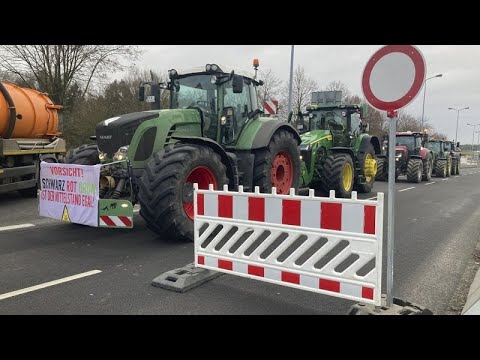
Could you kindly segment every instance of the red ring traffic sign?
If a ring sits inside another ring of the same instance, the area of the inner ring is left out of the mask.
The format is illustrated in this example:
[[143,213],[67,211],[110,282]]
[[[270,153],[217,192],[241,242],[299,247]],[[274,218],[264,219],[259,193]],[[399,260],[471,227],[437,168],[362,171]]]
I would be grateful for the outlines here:
[[380,49],[370,58],[365,67],[362,77],[362,91],[367,101],[376,109],[387,111],[396,111],[406,106],[413,101],[420,91],[424,82],[426,71],[426,67],[424,58],[422,54],[415,46],[409,45],[387,45]]

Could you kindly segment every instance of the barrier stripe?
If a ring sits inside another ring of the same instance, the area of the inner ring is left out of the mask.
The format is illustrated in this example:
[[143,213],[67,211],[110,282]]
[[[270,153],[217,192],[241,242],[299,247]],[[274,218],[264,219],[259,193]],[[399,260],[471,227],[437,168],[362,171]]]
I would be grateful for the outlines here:
[[[376,225],[375,219],[376,205],[346,204],[324,201],[320,202],[307,198],[300,200],[269,197],[264,198],[251,196],[210,194],[197,193],[197,215],[216,217],[238,220],[245,220],[306,227],[375,235]],[[357,215],[363,213],[363,217]]]
[[109,216],[100,216],[100,218],[104,223],[106,225],[110,227],[112,227],[116,226],[115,222],[112,220],[111,220]]
[[319,290],[362,298],[370,300],[374,300],[374,288],[363,286],[341,281],[337,281],[314,276],[301,274],[289,271],[283,271],[271,268],[251,265],[245,263],[228,260],[202,255],[197,255],[197,264],[202,265],[206,265],[214,268],[233,271],[250,276],[288,283],[295,285],[299,285]]
[[118,216],[118,218],[122,221],[125,226],[130,227],[132,226],[132,222],[130,217],[126,216]]

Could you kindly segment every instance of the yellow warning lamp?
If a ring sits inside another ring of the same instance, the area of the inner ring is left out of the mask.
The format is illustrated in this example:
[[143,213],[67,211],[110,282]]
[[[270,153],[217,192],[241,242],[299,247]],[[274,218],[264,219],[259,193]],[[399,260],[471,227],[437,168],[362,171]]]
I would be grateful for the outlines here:
[[258,58],[254,58],[253,61],[253,66],[255,70],[257,70],[259,66],[259,62]]

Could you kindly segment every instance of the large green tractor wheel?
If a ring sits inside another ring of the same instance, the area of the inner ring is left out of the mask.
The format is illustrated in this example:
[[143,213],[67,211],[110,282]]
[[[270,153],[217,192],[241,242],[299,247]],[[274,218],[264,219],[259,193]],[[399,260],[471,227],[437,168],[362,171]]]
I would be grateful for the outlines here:
[[100,163],[98,148],[96,144],[85,144],[72,150],[68,152],[65,158],[65,163],[73,164],[86,165],[95,165]]
[[[375,152],[372,144],[370,143],[367,147],[364,152],[359,152],[358,157],[358,162],[360,165],[362,174],[366,176],[366,163],[372,160],[376,160],[375,156]],[[365,179],[365,183],[357,183],[356,186],[357,191],[361,193],[371,193],[375,180],[375,176],[367,177]],[[375,173],[378,172],[378,162],[377,164]]]
[[208,189],[211,183],[215,189],[222,189],[224,184],[228,184],[225,165],[221,161],[220,156],[210,148],[205,146],[178,143],[154,154],[147,162],[143,173],[139,181],[139,189],[138,198],[141,206],[140,214],[144,219],[149,229],[157,233],[172,239],[194,241],[194,226],[193,184],[198,183],[199,189]]
[[435,167],[435,174],[438,178],[439,177],[445,178],[447,175],[447,164],[446,160],[437,160]]
[[377,181],[388,181],[388,163],[386,158],[378,158],[376,159],[377,163],[377,171],[375,179]]
[[352,159],[350,155],[343,153],[329,155],[327,158],[324,165],[324,177],[328,183],[329,190],[335,190],[336,196],[343,198],[349,198],[353,189],[354,181],[354,167]]
[[261,193],[270,193],[272,188],[275,187],[278,194],[289,194],[291,188],[298,190],[300,179],[301,164],[300,159],[300,152],[298,148],[298,143],[291,132],[284,130],[280,130],[271,138],[268,148],[257,151],[255,155],[255,159],[253,179],[253,186],[259,186]]
[[423,163],[421,159],[417,158],[412,158],[408,161],[406,174],[408,182],[413,183],[420,183],[422,179],[423,171]]

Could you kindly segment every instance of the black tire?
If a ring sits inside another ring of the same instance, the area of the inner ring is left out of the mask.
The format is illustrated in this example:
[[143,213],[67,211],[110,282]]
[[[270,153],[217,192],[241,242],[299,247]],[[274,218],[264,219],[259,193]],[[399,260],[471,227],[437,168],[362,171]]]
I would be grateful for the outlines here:
[[456,171],[456,175],[459,175],[460,173],[460,158],[457,159]]
[[446,176],[447,178],[451,176],[452,172],[452,164],[451,160],[448,160],[447,158],[447,171]]
[[[291,132],[284,130],[278,130],[271,139],[268,147],[255,152],[254,168],[253,175],[253,186],[259,186],[261,193],[271,193],[275,175],[278,172],[273,169],[274,161],[277,156],[281,156],[281,153],[288,154],[292,168],[290,178],[285,178],[274,180],[278,183],[282,183],[282,179],[285,179],[283,188],[277,185],[277,194],[288,194],[290,188],[294,188],[297,192],[300,181],[300,173],[301,169],[300,154],[297,141]],[[281,174],[285,175],[285,171]]]
[[377,173],[375,179],[377,181],[387,181],[388,179],[388,164],[387,159],[383,158],[377,158]]
[[423,163],[421,159],[413,158],[408,161],[406,174],[408,182],[413,183],[420,183],[422,179],[423,169]]
[[427,158],[423,164],[423,169],[422,180],[425,181],[430,181],[431,179],[433,168],[432,158],[431,155],[428,155]]
[[[351,193],[353,189],[354,180],[355,172],[353,162],[351,156],[347,154],[343,153],[336,153],[328,156],[325,162],[323,169],[323,176],[328,183],[328,190],[335,190],[336,197],[343,198],[347,198],[351,197]],[[343,181],[345,169],[348,163],[351,166],[352,170],[351,186],[345,189]]]
[[452,161],[452,175],[458,175],[458,162],[456,158],[453,158]]
[[[139,181],[139,188],[138,199],[141,206],[140,213],[150,230],[171,239],[193,241],[194,237],[194,220],[188,216],[184,207],[184,199],[193,200],[193,184],[187,185],[186,180],[193,170],[200,167],[209,170],[217,183],[217,188],[222,189],[224,184],[228,184],[225,165],[221,161],[221,157],[209,147],[197,145],[177,143],[154,154],[147,162],[143,173]],[[203,187],[200,183],[198,188],[208,188],[208,185]]]
[[446,160],[437,160],[436,164],[435,165],[435,174],[438,178],[439,177],[446,178],[447,166]]
[[73,164],[86,165],[95,165],[100,163],[98,148],[96,144],[84,144],[68,152],[65,158],[65,163]]

